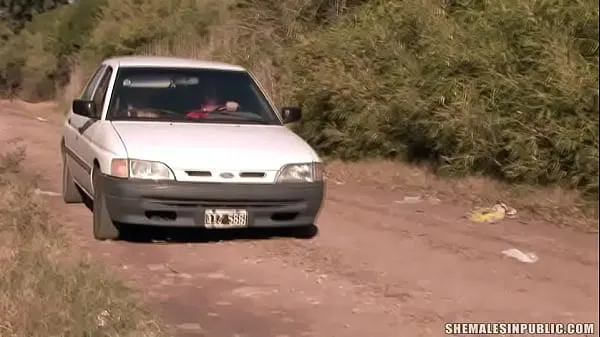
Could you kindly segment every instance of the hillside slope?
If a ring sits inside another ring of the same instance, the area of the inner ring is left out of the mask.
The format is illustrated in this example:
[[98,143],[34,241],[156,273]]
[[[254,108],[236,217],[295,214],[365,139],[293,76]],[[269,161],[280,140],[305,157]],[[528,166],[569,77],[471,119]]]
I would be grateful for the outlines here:
[[443,173],[462,174],[481,172],[512,182],[539,184],[556,183],[578,188],[598,197],[598,2],[591,0],[488,1],[482,0],[368,0],[288,0],[280,1],[226,0],[177,0],[173,1],[89,0],[38,15],[20,34],[10,38],[0,50],[0,92],[16,93],[30,100],[51,98],[64,87],[75,64],[83,66],[85,74],[100,59],[109,55],[143,53],[211,58],[245,64],[258,75],[278,102],[300,103],[307,114],[296,130],[324,155],[346,159],[381,157],[403,160],[427,160]]

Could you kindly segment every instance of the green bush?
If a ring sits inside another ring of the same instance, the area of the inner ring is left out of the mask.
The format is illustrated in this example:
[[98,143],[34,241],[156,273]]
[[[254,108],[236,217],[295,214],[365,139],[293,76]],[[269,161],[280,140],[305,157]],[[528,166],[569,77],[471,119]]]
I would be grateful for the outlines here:
[[79,1],[72,5],[60,7],[35,16],[18,34],[9,39],[4,48],[0,48],[0,70],[0,84],[20,92],[22,98],[29,100],[42,100],[56,96],[56,89],[67,84],[70,70],[77,54],[88,42],[91,31],[95,26],[98,18],[97,13],[105,1],[101,0]]
[[208,32],[208,26],[219,23],[220,13],[225,10],[231,1],[205,0],[175,0],[171,1],[153,0],[144,1],[130,0],[109,0],[102,8],[100,13],[102,20],[92,32],[89,54],[99,59],[111,56],[135,54],[142,53],[152,42],[159,42],[168,48],[178,43],[191,44],[205,36]]
[[209,58],[240,63],[252,69],[279,103],[301,102],[306,114],[296,131],[324,155],[350,159],[381,157],[403,160],[428,160],[442,172],[454,174],[484,173],[509,181],[542,184],[558,183],[598,194],[598,2],[591,0],[490,1],[486,0],[286,0],[276,1],[238,0],[178,0],[174,1],[88,0],[40,15],[22,32],[8,40],[8,48],[0,48],[0,87],[26,88],[48,98],[64,82],[73,59],[92,64],[107,56],[143,53]]
[[303,105],[307,114],[297,131],[323,154],[350,159],[369,157],[393,157],[408,160],[431,159],[445,172],[459,174],[483,172],[511,181],[534,183],[564,183],[598,193],[598,40],[598,3],[594,1],[553,0],[530,2],[516,0],[498,1],[456,1],[445,7],[437,5],[435,1],[373,1],[335,26],[314,35],[289,52],[289,61],[295,81],[294,95]]

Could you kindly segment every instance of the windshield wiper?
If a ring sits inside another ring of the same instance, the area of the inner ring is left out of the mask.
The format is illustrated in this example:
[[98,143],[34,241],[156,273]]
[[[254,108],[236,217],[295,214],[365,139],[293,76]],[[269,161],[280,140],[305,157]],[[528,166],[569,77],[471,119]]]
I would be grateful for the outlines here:
[[[255,123],[268,124],[270,123],[255,114],[246,112],[241,112],[219,111],[212,111],[205,116],[204,119],[209,120],[221,119],[232,120],[241,120]],[[220,117],[228,117],[226,118],[218,118]]]

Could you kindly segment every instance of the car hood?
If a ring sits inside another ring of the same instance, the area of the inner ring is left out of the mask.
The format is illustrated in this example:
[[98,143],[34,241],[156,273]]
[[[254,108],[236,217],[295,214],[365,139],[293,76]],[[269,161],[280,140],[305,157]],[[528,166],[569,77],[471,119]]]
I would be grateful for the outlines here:
[[129,158],[158,161],[165,163],[174,169],[218,169],[279,170],[284,164],[319,161],[318,156],[308,144],[294,133],[283,126],[273,125],[250,125],[195,123],[181,123],[134,121],[112,121],[113,126],[121,138],[127,151]]

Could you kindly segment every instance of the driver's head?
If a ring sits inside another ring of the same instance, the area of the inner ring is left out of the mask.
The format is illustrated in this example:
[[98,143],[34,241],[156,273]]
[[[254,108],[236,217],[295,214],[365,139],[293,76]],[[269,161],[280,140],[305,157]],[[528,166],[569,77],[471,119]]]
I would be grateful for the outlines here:
[[203,103],[205,104],[209,104],[214,105],[218,103],[218,99],[217,92],[216,88],[213,86],[207,86],[203,88]]

